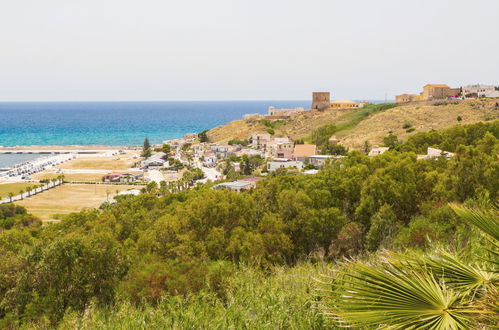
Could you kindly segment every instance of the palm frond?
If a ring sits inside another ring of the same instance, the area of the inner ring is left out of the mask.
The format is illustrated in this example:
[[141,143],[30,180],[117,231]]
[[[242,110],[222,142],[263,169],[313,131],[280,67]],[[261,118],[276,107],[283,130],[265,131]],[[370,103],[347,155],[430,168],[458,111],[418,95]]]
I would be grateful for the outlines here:
[[452,290],[439,283],[431,273],[408,267],[399,267],[393,263],[371,264],[356,262],[341,271],[336,278],[326,301],[326,313],[334,315],[336,319],[346,326],[361,327],[389,327],[403,329],[417,328],[440,329],[468,329],[472,327],[476,315],[487,312],[482,309],[472,305],[464,293]]
[[465,221],[477,227],[484,233],[491,237],[495,242],[496,245],[499,240],[499,216],[496,206],[489,210],[483,209],[478,209],[466,207],[460,205],[454,204],[449,204],[459,217],[460,217]]
[[403,266],[408,263],[412,267],[419,267],[432,273],[436,278],[443,279],[448,287],[469,293],[481,289],[486,290],[489,286],[498,284],[499,278],[497,272],[486,270],[488,265],[482,264],[482,265],[466,263],[456,256],[448,252],[442,250],[438,250],[431,254],[422,256],[406,255],[396,254],[392,262],[399,263]]

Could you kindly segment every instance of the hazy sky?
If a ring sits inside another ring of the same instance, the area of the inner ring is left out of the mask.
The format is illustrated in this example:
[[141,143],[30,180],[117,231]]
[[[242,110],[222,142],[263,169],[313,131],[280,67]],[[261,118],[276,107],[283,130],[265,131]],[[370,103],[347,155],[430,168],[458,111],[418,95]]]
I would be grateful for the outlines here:
[[425,83],[447,83],[453,86],[472,83],[499,84],[499,0],[300,0],[14,0],[1,0],[0,5],[0,101],[63,100],[211,100],[234,99],[309,99],[312,91],[332,91],[332,98],[383,99],[404,92],[418,92]]

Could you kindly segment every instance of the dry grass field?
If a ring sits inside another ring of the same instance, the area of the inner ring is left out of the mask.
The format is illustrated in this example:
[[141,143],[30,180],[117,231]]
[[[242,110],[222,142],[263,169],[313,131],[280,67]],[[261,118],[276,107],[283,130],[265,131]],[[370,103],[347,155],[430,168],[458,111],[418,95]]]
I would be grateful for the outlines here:
[[0,183],[0,199],[8,198],[7,197],[9,192],[15,193],[13,195],[17,195],[21,189],[25,189],[27,186],[31,186],[33,184],[29,183]]
[[[467,100],[457,104],[433,105],[416,103],[403,105],[370,115],[348,130],[344,130],[335,135],[340,139],[340,143],[353,149],[361,148],[365,140],[373,144],[381,144],[383,137],[392,132],[402,139],[406,139],[410,135],[434,129],[439,130],[448,128],[457,125],[473,124],[482,121],[499,119],[499,109],[495,106],[499,99],[485,99],[483,100]],[[322,112],[314,110],[304,112],[276,127],[274,136],[287,136],[293,139],[309,137],[313,131],[319,127],[328,124],[344,124],[346,120],[360,110],[337,110],[329,109]],[[267,128],[256,121],[248,120],[240,120],[231,122],[224,126],[219,126],[207,132],[210,142],[226,142],[234,138],[247,139],[255,132],[266,131]],[[402,127],[408,122],[415,131],[409,132]],[[458,116],[462,118],[461,122],[456,120]]]
[[120,191],[131,189],[140,189],[140,186],[122,185],[105,185],[83,184],[65,184],[58,187],[25,199],[15,203],[25,207],[31,213],[44,221],[51,221],[56,220],[53,215],[62,214],[66,214],[79,211],[86,208],[97,208],[109,198],[109,200]]
[[84,169],[107,170],[111,171],[122,170],[126,170],[132,167],[135,162],[139,161],[139,159],[133,159],[133,157],[103,156],[98,157],[81,157],[70,161],[60,165],[58,168],[65,169]]

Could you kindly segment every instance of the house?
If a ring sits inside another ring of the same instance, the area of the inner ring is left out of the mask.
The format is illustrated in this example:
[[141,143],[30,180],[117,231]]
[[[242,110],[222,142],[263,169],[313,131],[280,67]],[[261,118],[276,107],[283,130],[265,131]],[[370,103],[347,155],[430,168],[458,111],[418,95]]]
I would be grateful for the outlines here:
[[370,157],[380,155],[389,150],[389,148],[387,147],[382,147],[374,146],[370,151],[368,155]]
[[307,158],[316,154],[316,145],[308,144],[298,144],[294,146],[293,155],[292,159],[293,158],[294,160],[303,161]]
[[491,97],[486,95],[496,91],[495,86],[491,85],[477,84],[473,84],[475,85],[469,85],[462,87],[462,92],[463,96],[470,97],[480,97],[484,96],[489,97]]
[[134,174],[118,172],[114,172],[103,176],[102,179],[103,182],[135,182],[142,179],[144,175],[140,174]]
[[488,92],[484,94],[485,97],[490,98],[499,98],[499,90],[495,90],[495,91]]
[[346,157],[344,156],[324,155],[314,155],[307,158],[310,164],[312,164],[317,167],[323,167],[328,159],[330,160],[334,160]]
[[304,165],[302,161],[295,161],[284,158],[274,158],[273,161],[269,161],[267,164],[267,170],[270,172],[274,171],[280,168],[296,168],[301,171],[302,170]]
[[141,162],[141,168],[146,169],[144,168],[158,167],[162,167],[166,161],[162,158],[166,158],[166,154],[162,152],[159,152],[146,159]]
[[226,189],[232,191],[240,192],[243,190],[248,190],[252,188],[252,184],[247,182],[241,182],[236,181],[232,182],[226,182],[218,184],[213,187],[215,189]]
[[395,102],[398,103],[405,103],[419,101],[419,97],[421,97],[417,94],[403,94],[399,95],[396,95],[395,98]]
[[215,167],[217,162],[217,157],[214,155],[207,155],[209,156],[204,156],[203,166],[208,167]]
[[264,178],[260,177],[245,177],[247,178],[243,178],[236,181],[238,182],[247,183],[251,185],[252,188],[255,188],[258,182],[262,180],[264,180]]
[[271,135],[268,133],[256,133],[252,135],[252,146],[257,149],[261,149],[259,148],[265,149],[270,142],[271,140]]
[[363,107],[363,104],[355,102],[350,100],[344,99],[339,99],[341,100],[337,100],[331,103],[331,108],[338,109],[339,109],[346,108],[344,109],[351,108],[356,108]]
[[270,149],[272,158],[273,157],[280,158],[291,158],[293,153],[294,145],[294,144],[289,138],[285,137],[286,138],[274,138],[274,140],[268,145]]
[[194,142],[197,138],[199,136],[195,133],[186,133],[188,134],[184,134],[183,139],[185,142],[190,143]]
[[439,99],[445,99],[451,97],[458,97],[460,93],[460,88],[451,88],[445,84],[428,84],[423,87],[423,91],[419,95],[415,94],[402,94],[395,97],[397,103],[402,103],[418,101],[425,101]]
[[455,155],[453,154],[455,153],[445,151],[435,148],[428,147],[427,150],[427,154],[425,155],[419,155],[418,154],[417,159],[431,159],[440,157],[444,157],[448,160]]

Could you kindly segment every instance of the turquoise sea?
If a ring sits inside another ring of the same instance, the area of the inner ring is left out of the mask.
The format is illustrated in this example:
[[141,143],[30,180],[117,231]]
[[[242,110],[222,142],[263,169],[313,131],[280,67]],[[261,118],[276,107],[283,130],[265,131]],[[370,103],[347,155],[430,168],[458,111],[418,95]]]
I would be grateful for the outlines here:
[[152,143],[160,143],[165,140],[180,137],[186,133],[196,133],[240,118],[247,113],[266,113],[268,106],[283,107],[310,107],[310,101],[180,101],[158,102],[0,102],[0,146],[33,145],[140,145],[147,136]]

